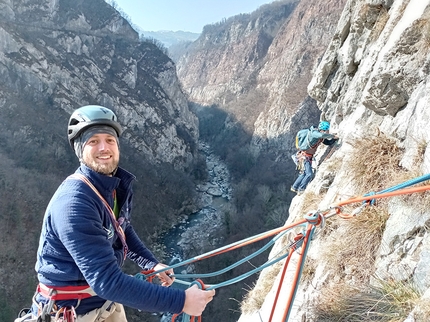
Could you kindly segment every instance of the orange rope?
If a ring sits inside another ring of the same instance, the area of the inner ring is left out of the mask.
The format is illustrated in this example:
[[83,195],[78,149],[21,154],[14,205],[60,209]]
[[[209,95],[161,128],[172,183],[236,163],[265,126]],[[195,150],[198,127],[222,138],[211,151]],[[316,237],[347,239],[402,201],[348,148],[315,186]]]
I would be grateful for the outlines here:
[[[293,253],[296,249],[295,245],[290,248],[290,252],[284,263],[283,268],[282,274],[280,280],[275,297],[274,303],[272,307],[271,313],[269,318],[269,322],[271,322],[273,317],[274,313],[282,286],[283,282],[287,269],[289,263]],[[304,236],[300,233],[294,238],[296,242],[297,241]]]
[[358,197],[353,198],[337,203],[336,206],[340,207],[348,204],[360,202],[365,201],[369,201],[373,199],[378,199],[395,196],[420,192],[424,192],[425,191],[430,190],[430,185],[425,185],[427,186],[424,186],[409,188],[404,189],[385,193],[372,195],[368,196]]
[[258,236],[245,242],[235,245],[221,249],[217,252],[210,253],[205,255],[197,256],[196,257],[194,261],[197,261],[205,259],[221,254],[240,248],[248,245],[275,235],[289,229],[307,222],[305,219],[302,219],[297,222],[270,230],[264,234]]
[[[348,219],[353,217],[353,215],[345,214],[341,212],[341,207],[349,204],[372,200],[373,199],[378,199],[426,191],[430,189],[430,185],[425,186],[408,188],[391,192],[384,193],[360,197],[355,197],[338,203],[333,207],[337,215],[343,218]],[[299,282],[300,272],[304,259],[304,253],[302,252],[299,256],[294,277],[284,312],[282,321],[286,321],[292,306],[296,287]],[[271,311],[269,322],[272,321],[279,296],[285,276],[292,254],[295,249],[291,248],[290,253],[285,261],[283,269]],[[308,224],[306,234],[302,245],[302,249],[306,248],[313,225]],[[325,217],[329,212],[328,210],[320,213]],[[319,216],[317,225],[321,224],[321,219]],[[304,219],[301,223],[305,221]]]
[[[370,202],[371,200],[427,191],[430,190],[430,185],[403,189],[395,191],[366,196],[356,197],[343,201],[339,202],[326,211],[318,211],[319,216],[314,224],[309,220],[303,219],[291,224],[276,228],[240,243],[225,247],[213,252],[207,253],[196,257],[189,263],[198,261],[222,254],[248,245],[275,235],[297,226],[308,223],[305,235],[301,246],[304,250],[310,241],[311,232],[314,226],[320,225],[322,221],[322,217],[326,218],[335,215],[348,219],[354,217],[354,215],[346,214],[342,213],[341,207],[350,204],[366,201]],[[291,289],[288,298],[287,304],[284,312],[283,321],[287,318],[292,306],[296,289],[305,257],[305,252],[302,252],[299,257]],[[275,297],[269,320],[271,322],[272,320],[282,287],[282,285],[292,254],[298,247],[294,245],[290,247],[290,252],[285,261],[281,277]],[[296,241],[303,237],[303,234],[298,234],[295,238]],[[180,314],[174,314],[172,318],[172,322],[177,318]],[[198,316],[198,322],[201,322],[201,316]],[[193,315],[191,322],[194,322],[195,317]],[[204,285],[201,281],[203,288],[204,290]]]
[[[286,321],[287,316],[291,309],[294,299],[294,295],[296,287],[296,286],[299,282],[299,280],[302,264],[305,259],[304,252],[302,251],[299,255],[299,259],[297,264],[295,273],[292,286],[290,290],[290,292],[287,303],[286,308],[284,311],[284,313],[282,321]],[[303,250],[305,249],[307,244],[309,240],[309,237],[314,226],[310,223],[307,228],[306,234],[303,242],[302,249]]]

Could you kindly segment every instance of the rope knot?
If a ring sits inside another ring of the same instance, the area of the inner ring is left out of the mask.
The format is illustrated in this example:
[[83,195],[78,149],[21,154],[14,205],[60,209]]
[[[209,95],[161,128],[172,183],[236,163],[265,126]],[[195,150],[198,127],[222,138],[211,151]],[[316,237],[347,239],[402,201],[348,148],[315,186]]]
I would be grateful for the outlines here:
[[[150,270],[143,270],[135,275],[135,278],[137,278],[144,281],[152,282],[154,278],[157,275],[153,274],[156,271],[153,269]],[[151,274],[153,275],[150,275]]]
[[305,216],[306,221],[310,224],[317,226],[318,225],[322,222],[322,214],[318,211],[313,211],[315,212],[311,212],[306,215]]
[[[370,203],[370,205],[374,205],[376,201],[375,199],[370,199],[372,200],[363,201],[363,204]],[[366,194],[364,194],[364,198],[365,197],[376,195],[376,192],[370,192]]]

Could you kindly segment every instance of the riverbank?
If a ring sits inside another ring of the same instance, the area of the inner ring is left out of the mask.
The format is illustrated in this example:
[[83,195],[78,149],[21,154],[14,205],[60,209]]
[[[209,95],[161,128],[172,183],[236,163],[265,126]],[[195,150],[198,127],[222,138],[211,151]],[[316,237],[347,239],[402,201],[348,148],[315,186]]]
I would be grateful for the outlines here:
[[[191,215],[184,217],[181,222],[167,232],[163,237],[163,242],[165,249],[167,259],[166,263],[172,265],[200,254],[206,250],[214,249],[223,243],[219,233],[223,229],[224,215],[230,206],[229,203],[232,197],[232,191],[230,183],[230,175],[226,166],[217,156],[213,154],[209,146],[204,143],[200,143],[199,148],[201,154],[205,155],[208,174],[208,181],[195,187],[200,195],[202,207],[199,211]],[[192,271],[192,266],[182,269],[188,272]]]

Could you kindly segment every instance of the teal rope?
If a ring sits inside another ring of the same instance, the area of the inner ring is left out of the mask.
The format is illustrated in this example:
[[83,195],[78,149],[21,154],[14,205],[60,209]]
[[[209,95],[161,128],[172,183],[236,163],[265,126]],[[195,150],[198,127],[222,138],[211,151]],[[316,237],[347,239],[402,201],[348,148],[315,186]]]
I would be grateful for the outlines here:
[[[301,276],[305,259],[313,232],[318,221],[319,214],[317,213],[312,216],[306,216],[307,222],[293,226],[286,230],[279,233],[274,237],[264,246],[258,250],[224,269],[215,272],[202,274],[175,274],[171,276],[176,277],[174,282],[177,283],[187,285],[190,287],[198,282],[197,281],[189,282],[178,279],[181,278],[194,278],[213,277],[226,272],[246,262],[265,251],[279,239],[292,229],[298,227],[312,225],[314,226],[309,233],[309,242],[304,250],[305,254],[300,268],[299,277]],[[239,241],[203,254],[164,268],[155,272],[148,274],[139,273],[135,275],[136,278],[144,280],[161,272],[183,266],[203,259],[220,252],[258,238],[267,234],[267,232],[265,232]],[[284,259],[289,256],[290,252],[289,251],[278,257],[268,261],[262,265],[248,272],[226,281],[217,284],[207,285],[206,290],[211,290],[230,285],[239,282],[256,273]],[[304,236],[289,245],[288,248],[296,250],[302,246],[305,237]],[[189,322],[190,316],[186,314],[183,314],[182,322]],[[294,297],[297,291],[298,285],[296,285],[294,291]]]
[[282,232],[269,241],[266,245],[262,247],[258,250],[254,252],[246,257],[225,268],[215,272],[203,274],[174,274],[175,277],[180,278],[188,277],[189,278],[204,278],[216,276],[226,272],[246,262],[262,253],[270,247],[280,238],[288,232],[289,232],[289,230],[285,230],[287,231]]
[[[218,289],[218,288],[234,284],[241,281],[254,274],[288,257],[289,253],[288,252],[276,258],[268,261],[264,264],[248,272],[231,279],[218,284],[206,285],[206,290]],[[187,285],[190,287],[197,284],[201,290],[202,286],[199,281],[188,282],[178,279],[178,277],[191,277],[195,278],[206,277],[212,277],[218,275],[217,273],[225,270],[221,270],[215,273],[207,274],[182,274],[175,275],[176,278],[174,282],[180,284]],[[297,250],[302,245],[304,237],[303,237],[288,246],[290,249],[293,245]],[[182,322],[189,322],[191,317],[187,314],[183,313],[182,316]],[[273,238],[272,241],[278,239],[284,235],[288,230],[283,232],[282,232]],[[238,261],[238,265],[234,265],[235,267],[243,263],[247,260],[243,259]],[[269,242],[264,248],[269,248],[267,247],[274,243]],[[261,251],[255,251],[254,253],[261,253]],[[255,257],[251,255],[250,256]]]
[[[253,269],[249,271],[231,279],[217,284],[208,285],[207,290],[215,289],[226,286],[234,284],[241,281],[254,274],[282,260],[288,256],[290,252],[288,252],[276,258],[268,261],[260,266]],[[294,246],[298,249],[301,245],[304,239],[300,239],[293,243],[288,247]],[[176,279],[175,278],[175,283],[177,282],[181,284],[188,285],[192,283]],[[203,274],[199,275],[197,274],[193,274],[193,277],[199,278],[208,274]],[[191,273],[190,275],[180,275],[180,277],[190,277]],[[213,273],[210,277],[216,276]],[[244,259],[239,262],[244,263]]]
[[[191,316],[185,313],[182,313],[182,322],[189,322],[191,318]],[[199,289],[203,289],[203,285],[199,282],[201,281],[195,281],[190,284],[190,287],[194,285],[197,285]]]
[[378,192],[379,194],[384,193],[395,191],[400,189],[408,187],[415,184],[420,183],[424,181],[430,180],[430,173],[419,177],[409,180],[405,182]]
[[[391,192],[405,188],[413,185],[419,183],[429,180],[430,180],[430,173],[425,175],[409,180],[402,183],[383,190],[375,193],[376,192],[370,192],[364,195],[364,197],[379,194]],[[375,199],[371,199],[369,204],[373,205],[375,203]]]
[[[221,251],[228,250],[228,249],[246,242],[251,241],[267,234],[269,232],[264,232],[241,240],[222,247],[206,253],[189,259],[170,266],[164,268],[152,273],[148,274],[146,274],[146,278],[157,274],[161,272],[166,271],[170,269],[173,269],[187,265],[200,260],[204,259]],[[291,227],[284,232],[286,232],[296,227],[304,226],[307,224],[301,224]],[[276,230],[277,229],[273,229],[272,231]]]

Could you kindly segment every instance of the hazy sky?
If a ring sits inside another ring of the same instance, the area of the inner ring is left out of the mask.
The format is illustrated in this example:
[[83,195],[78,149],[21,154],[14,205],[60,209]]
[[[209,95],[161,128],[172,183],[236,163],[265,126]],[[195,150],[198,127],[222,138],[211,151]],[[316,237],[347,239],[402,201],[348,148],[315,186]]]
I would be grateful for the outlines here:
[[176,0],[115,0],[119,8],[128,15],[132,23],[138,26],[143,30],[148,31],[155,31],[166,30],[177,31],[179,30],[200,33],[205,25],[215,23],[220,21],[224,18],[228,18],[241,13],[249,13],[255,10],[263,4],[272,2],[275,0],[184,0],[180,1]]

